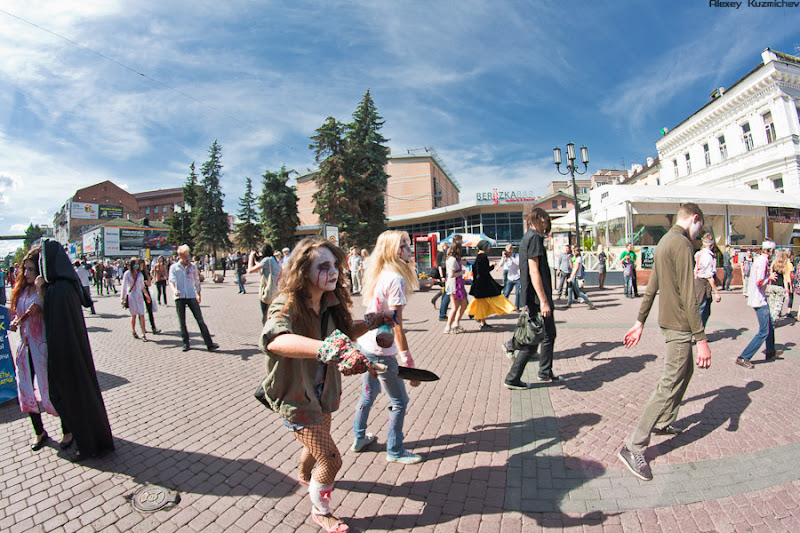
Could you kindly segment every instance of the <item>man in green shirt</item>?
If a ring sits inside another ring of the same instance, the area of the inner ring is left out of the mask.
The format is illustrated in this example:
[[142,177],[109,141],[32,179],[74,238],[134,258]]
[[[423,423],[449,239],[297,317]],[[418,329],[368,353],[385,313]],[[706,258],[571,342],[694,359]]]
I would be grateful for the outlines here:
[[676,217],[676,223],[659,242],[654,255],[654,264],[636,323],[625,335],[624,341],[626,348],[632,348],[638,343],[656,295],[660,292],[658,321],[665,339],[667,348],[662,375],[653,393],[650,397],[636,428],[618,454],[623,463],[640,479],[652,480],[652,473],[643,453],[649,444],[651,432],[661,435],[677,435],[681,431],[672,425],[677,418],[679,407],[693,373],[692,356],[692,337],[696,340],[697,350],[696,363],[699,368],[708,368],[710,364],[710,352],[695,295],[694,276],[694,247],[692,243],[699,235],[702,230],[704,220],[702,211],[696,204],[688,203],[681,206]]
[[620,254],[620,260],[624,266],[626,262],[630,262],[629,270],[631,274],[627,275],[628,269],[625,270],[625,295],[631,298],[639,297],[636,276],[636,262],[637,256],[632,247],[632,243],[628,242],[626,245],[626,250]]

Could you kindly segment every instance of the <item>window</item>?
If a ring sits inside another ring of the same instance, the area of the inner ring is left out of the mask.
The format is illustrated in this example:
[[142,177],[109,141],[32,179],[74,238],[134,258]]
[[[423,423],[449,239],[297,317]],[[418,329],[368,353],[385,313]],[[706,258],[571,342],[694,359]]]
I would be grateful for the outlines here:
[[783,193],[784,191],[784,187],[782,177],[772,178],[773,187],[776,192],[779,192]]
[[687,152],[685,155],[685,159],[687,175],[691,173],[692,169],[691,167],[691,163],[690,154]]
[[675,178],[677,178],[679,176],[677,159],[673,159],[673,169]]
[[727,152],[726,143],[724,135],[718,137],[719,149],[722,161],[727,160],[728,156]]
[[752,182],[747,184],[751,190],[758,190],[759,188],[758,183],[756,182]]
[[553,209],[557,209],[558,207],[558,202],[557,200],[553,200],[552,203],[552,207]]
[[169,209],[169,205],[164,205],[163,208],[163,213],[166,214],[167,214]]
[[145,215],[149,215],[150,213],[150,208],[148,207],[146,208],[145,209]]
[[706,165],[706,169],[707,168],[711,166],[711,160],[710,155],[709,146],[707,143],[703,145],[704,155]]
[[562,208],[566,208],[567,204],[567,201],[563,199],[561,201],[561,206]]
[[745,123],[741,126],[742,132],[742,136],[745,149],[748,152],[753,150],[754,146],[752,135],[750,128],[749,122]]
[[764,121],[765,130],[768,144],[774,142],[776,139],[775,129],[771,114],[771,112],[766,112],[762,117]]
[[159,212],[159,206],[155,206],[154,209],[154,214],[158,214]]

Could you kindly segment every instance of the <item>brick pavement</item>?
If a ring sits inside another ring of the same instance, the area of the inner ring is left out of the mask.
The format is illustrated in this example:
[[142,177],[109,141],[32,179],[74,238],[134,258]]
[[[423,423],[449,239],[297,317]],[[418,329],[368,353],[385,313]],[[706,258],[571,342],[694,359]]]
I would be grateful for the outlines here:
[[[410,343],[418,364],[445,378],[413,389],[405,427],[407,448],[426,456],[422,465],[402,466],[384,462],[387,398],[380,396],[368,428],[380,436],[377,446],[359,455],[349,451],[353,410],[359,393],[360,378],[344,378],[342,408],[333,416],[333,433],[345,460],[333,496],[335,510],[357,531],[790,531],[800,529],[800,471],[796,459],[800,450],[797,377],[800,372],[800,325],[780,321],[776,341],[787,351],[781,359],[748,371],[731,363],[752,335],[756,317],[741,296],[729,293],[711,309],[712,369],[695,372],[677,425],[687,430],[676,438],[655,437],[648,452],[656,478],[650,483],[641,482],[622,468],[615,455],[659,377],[663,344],[654,311],[639,347],[626,351],[619,341],[634,319],[640,300],[623,299],[620,289],[588,293],[600,309],[590,312],[582,303],[556,313],[558,328],[555,368],[567,381],[526,391],[509,392],[501,386],[508,363],[497,347],[514,325],[514,317],[493,318],[496,331],[479,332],[475,322],[466,322],[467,334],[443,335],[427,293],[413,294],[406,315]],[[309,504],[303,487],[294,481],[299,446],[277,418],[252,399],[252,391],[263,373],[263,358],[256,345],[261,320],[254,281],[248,284],[249,294],[239,296],[232,279],[221,285],[205,284],[203,313],[221,352],[207,353],[190,318],[194,350],[183,354],[173,307],[162,308],[155,318],[163,333],[145,344],[130,337],[129,319],[114,297],[97,297],[99,317],[86,316],[99,375],[117,444],[116,454],[81,465],[70,464],[54,444],[36,453],[29,450],[33,430],[12,401],[0,407],[0,531],[320,531],[308,517]],[[124,498],[145,483],[162,484],[181,492],[182,502],[172,510],[142,515]],[[55,439],[60,438],[57,420],[45,415],[45,427]],[[526,377],[535,378],[533,363]]]

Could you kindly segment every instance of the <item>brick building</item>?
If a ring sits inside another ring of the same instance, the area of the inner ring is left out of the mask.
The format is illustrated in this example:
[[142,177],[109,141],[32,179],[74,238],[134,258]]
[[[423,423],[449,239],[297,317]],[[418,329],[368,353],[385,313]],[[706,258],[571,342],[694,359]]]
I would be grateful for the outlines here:
[[174,214],[174,205],[183,203],[183,188],[179,188],[161,189],[136,193],[133,195],[136,199],[138,203],[138,218],[146,217],[151,220],[158,221],[164,221]]
[[111,220],[137,216],[139,209],[137,199],[131,194],[107,179],[106,181],[78,190],[61,208],[54,216],[53,227],[54,238],[66,246],[69,242],[77,239],[88,229]]

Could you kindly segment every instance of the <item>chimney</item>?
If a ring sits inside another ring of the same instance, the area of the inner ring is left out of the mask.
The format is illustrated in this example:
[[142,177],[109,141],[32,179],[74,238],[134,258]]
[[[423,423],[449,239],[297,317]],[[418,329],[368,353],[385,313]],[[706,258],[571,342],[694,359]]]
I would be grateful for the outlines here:
[[652,157],[648,157],[646,160],[648,168],[654,164],[654,160]]

